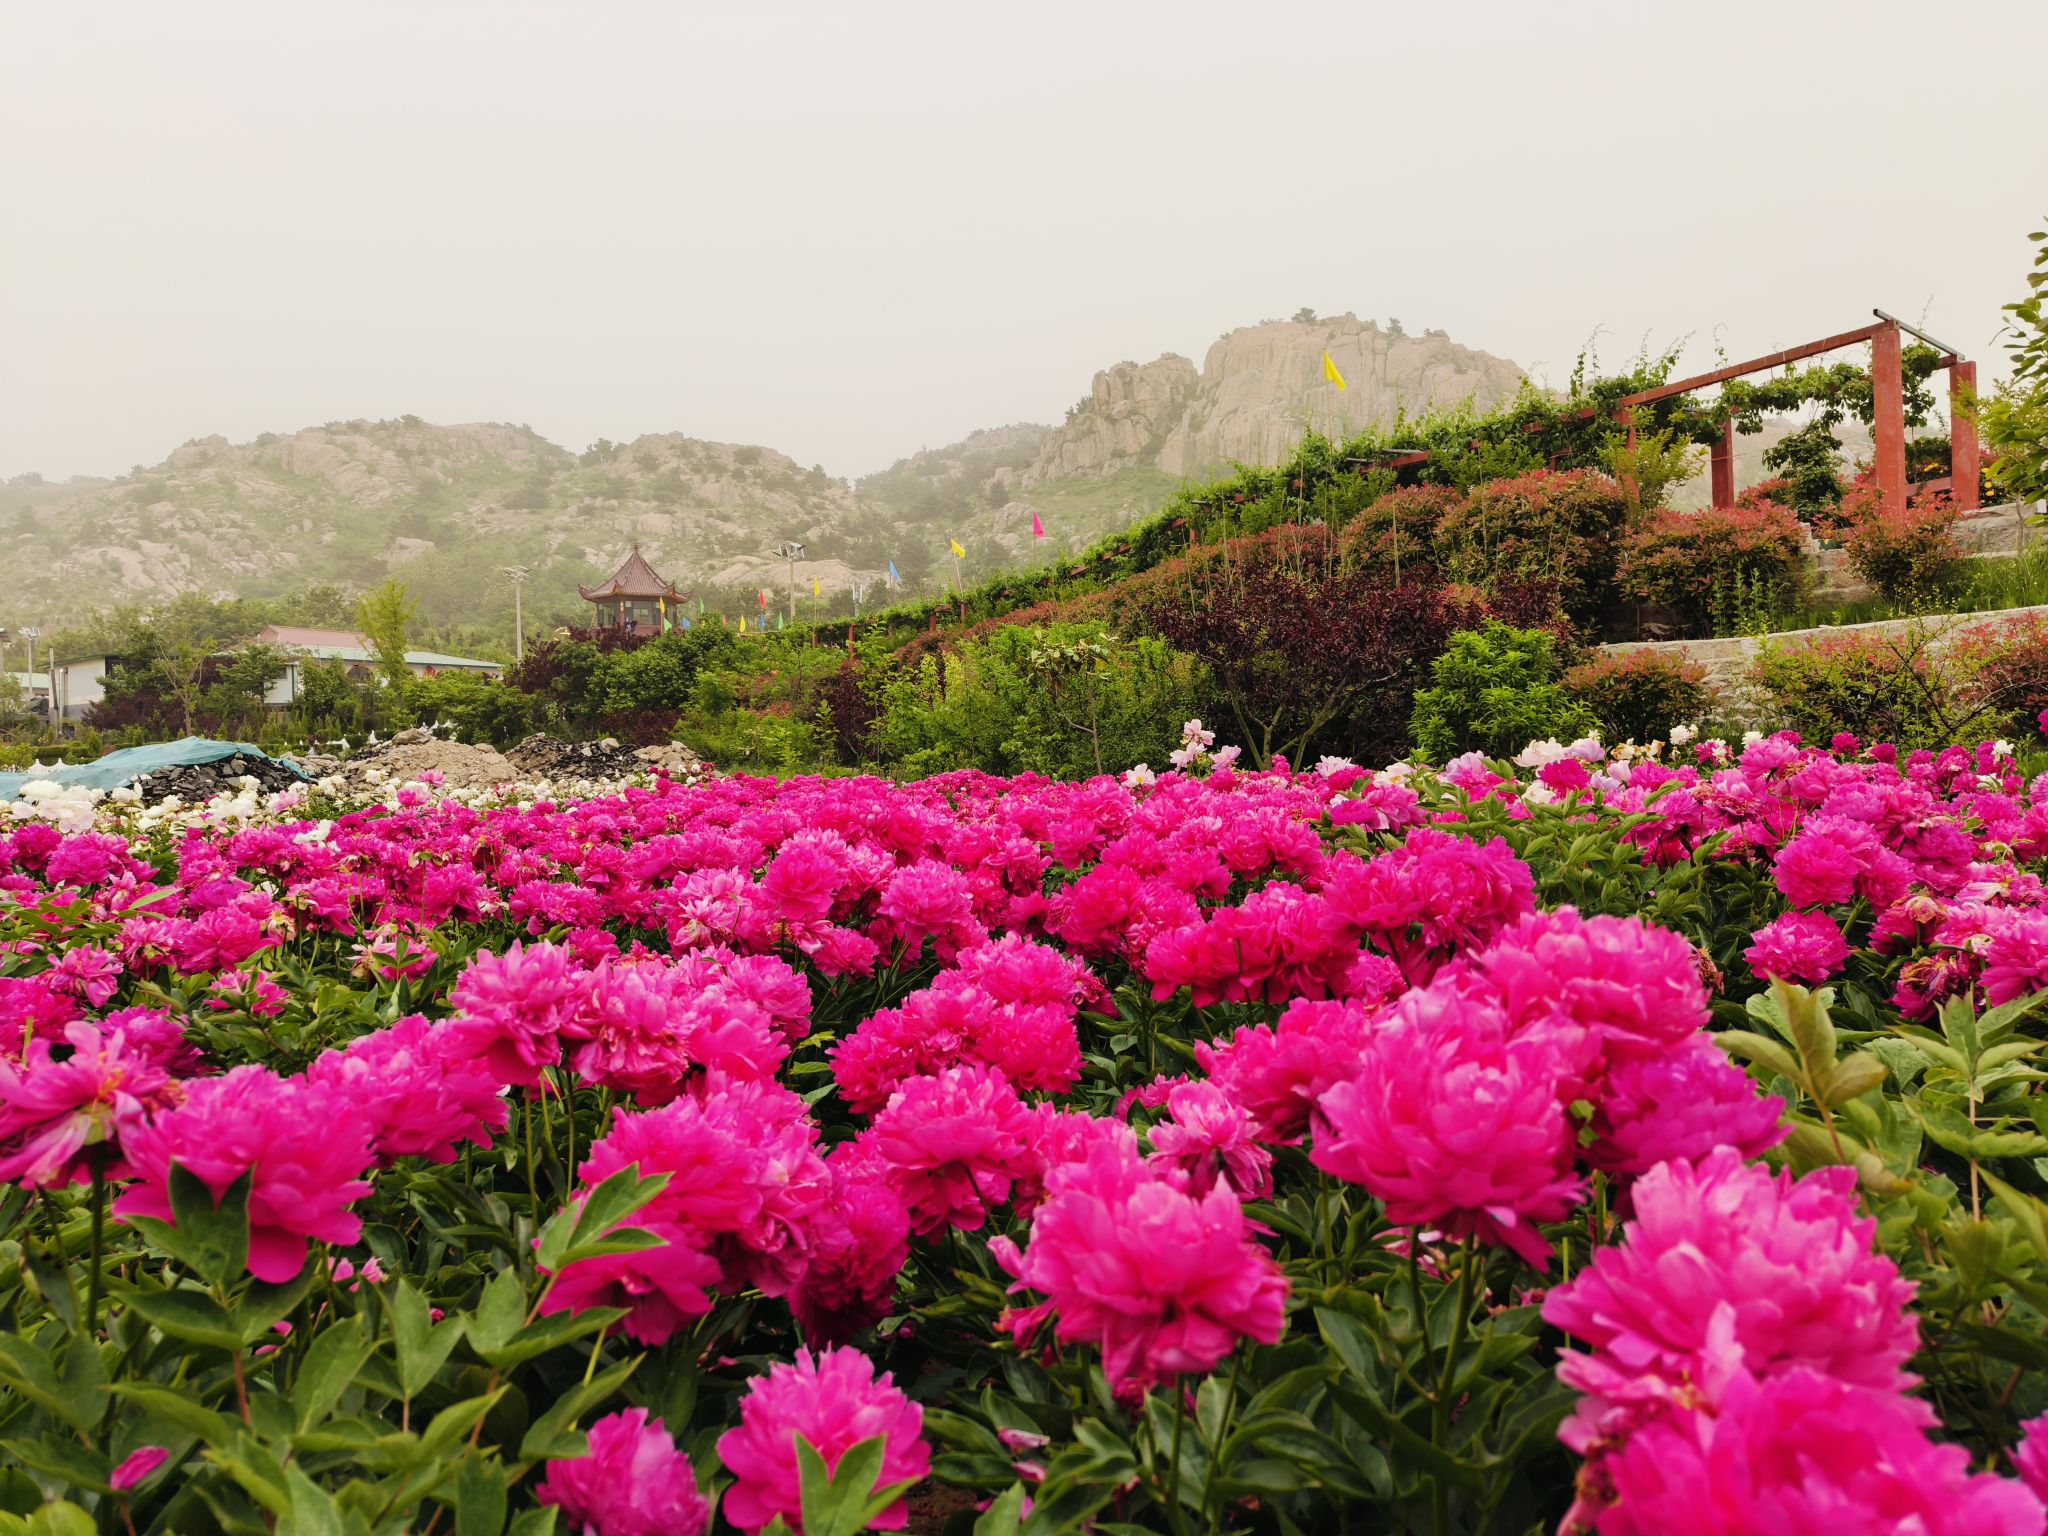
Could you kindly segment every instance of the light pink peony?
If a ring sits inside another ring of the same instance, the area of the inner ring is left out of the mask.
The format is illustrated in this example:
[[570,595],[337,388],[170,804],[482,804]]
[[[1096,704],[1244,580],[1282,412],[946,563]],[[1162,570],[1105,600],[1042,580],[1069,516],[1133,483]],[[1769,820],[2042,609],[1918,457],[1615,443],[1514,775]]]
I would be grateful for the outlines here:
[[1739,1151],[1723,1146],[1696,1163],[1668,1162],[1651,1169],[1632,1186],[1634,1214],[1619,1243],[1599,1250],[1591,1266],[1548,1294],[1544,1319],[1592,1347],[1562,1356],[1559,1376],[1588,1395],[1562,1434],[1582,1452],[1712,1374],[1711,1355],[1736,1351],[1748,1371],[1766,1376],[1797,1366],[1810,1367],[1850,1384],[1890,1393],[1912,1383],[1902,1366],[1918,1344],[1916,1322],[1907,1309],[1913,1290],[1890,1259],[1872,1251],[1875,1223],[1856,1214],[1854,1171],[1843,1166],[1818,1169],[1802,1178],[1745,1164]]
[[[818,1452],[828,1471],[835,1471],[843,1454],[855,1444],[883,1435],[886,1447],[877,1486],[922,1479],[929,1471],[929,1449],[921,1437],[922,1411],[896,1387],[887,1372],[877,1378],[871,1360],[855,1349],[835,1348],[815,1353],[799,1349],[793,1363],[778,1363],[752,1382],[740,1402],[740,1424],[721,1435],[716,1445],[720,1459],[736,1480],[724,1495],[723,1516],[744,1532],[755,1533],[779,1516],[801,1534],[801,1501],[796,1438],[800,1435]],[[907,1503],[899,1499],[873,1520],[870,1529],[900,1530],[907,1521]]]
[[1849,950],[1838,924],[1824,912],[1788,912],[1756,931],[1744,957],[1757,976],[1816,986],[1838,973],[1847,961]]
[[994,1238],[989,1250],[1015,1279],[1012,1292],[1039,1291],[1047,1302],[1012,1314],[1008,1326],[1021,1340],[1033,1334],[1049,1313],[1055,1318],[1055,1336],[1064,1343],[1089,1342],[1102,1352],[1105,1375],[1122,1391],[1143,1390],[1170,1377],[1212,1369],[1243,1337],[1270,1344],[1282,1333],[1288,1282],[1258,1242],[1237,1198],[1220,1184],[1199,1198],[1163,1179],[1123,1148],[1101,1144],[1082,1162],[1066,1164],[1049,1175],[1046,1198],[1034,1214],[1028,1248],[1021,1253],[1008,1238]]
[[361,1223],[348,1206],[371,1189],[363,1177],[371,1162],[367,1128],[333,1089],[294,1079],[280,1079],[258,1065],[245,1065],[221,1077],[191,1082],[183,1103],[123,1127],[122,1146],[138,1180],[115,1201],[116,1217],[143,1216],[172,1221],[168,1181],[173,1160],[203,1181],[217,1200],[243,1172],[254,1170],[249,1199],[250,1235],[247,1268],[258,1279],[277,1284],[294,1278],[304,1265],[308,1240],[345,1244],[357,1241]]
[[1403,998],[1390,1021],[1369,1039],[1355,1075],[1323,1094],[1311,1157],[1317,1168],[1362,1186],[1386,1204],[1388,1219],[1397,1225],[1432,1228],[1507,1246],[1539,1269],[1547,1266],[1550,1251],[1536,1224],[1560,1219],[1581,1196],[1580,1180],[1571,1170],[1575,1138],[1558,1094],[1559,1061],[1541,1034],[1510,1040],[1506,1020],[1486,1000],[1467,997],[1441,985]]
[[630,1408],[607,1415],[590,1424],[587,1455],[550,1461],[535,1493],[540,1503],[558,1507],[567,1530],[578,1536],[700,1536],[709,1524],[710,1509],[698,1490],[688,1457],[679,1450],[660,1419],[650,1419],[644,1408]]

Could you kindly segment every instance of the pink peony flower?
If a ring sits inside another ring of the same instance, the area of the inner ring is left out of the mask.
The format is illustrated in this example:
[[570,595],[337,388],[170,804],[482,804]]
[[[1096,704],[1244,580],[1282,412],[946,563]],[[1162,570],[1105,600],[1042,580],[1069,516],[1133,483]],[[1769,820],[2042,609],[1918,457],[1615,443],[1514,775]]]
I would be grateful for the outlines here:
[[695,1235],[694,1244],[719,1260],[721,1288],[736,1291],[754,1287],[776,1297],[787,1293],[803,1272],[805,1236],[819,1207],[829,1197],[830,1175],[815,1149],[818,1133],[799,1098],[777,1084],[706,1078],[688,1096],[655,1110],[617,1115],[610,1132],[592,1146],[579,1176],[591,1186],[635,1163],[643,1177],[667,1172],[672,1178],[661,1195],[633,1219],[635,1225],[669,1222]]
[[245,1065],[219,1077],[189,1083],[183,1103],[123,1126],[121,1144],[138,1180],[115,1201],[116,1217],[143,1216],[172,1221],[168,1179],[174,1160],[202,1181],[217,1200],[243,1172],[254,1172],[249,1197],[250,1235],[247,1268],[258,1279],[277,1284],[294,1278],[304,1265],[308,1240],[350,1245],[359,1237],[360,1221],[347,1207],[371,1188],[363,1176],[371,1162],[367,1129],[333,1089],[296,1079],[280,1079],[259,1066]]
[[568,952],[553,944],[522,945],[515,942],[501,954],[478,952],[449,993],[457,1015],[446,1026],[460,1044],[459,1054],[485,1059],[501,1082],[524,1087],[538,1086],[543,1069],[556,1065],[560,1058],[559,1030],[572,1009],[581,980],[571,971]]
[[[920,1480],[929,1471],[929,1449],[921,1437],[922,1411],[896,1387],[887,1372],[877,1378],[872,1362],[857,1350],[836,1347],[816,1353],[799,1349],[793,1362],[774,1364],[766,1375],[755,1378],[740,1401],[740,1422],[717,1440],[718,1457],[736,1480],[724,1495],[723,1516],[744,1532],[756,1533],[779,1516],[801,1534],[801,1499],[796,1440],[799,1435],[817,1451],[829,1473],[852,1446],[882,1435],[886,1447],[877,1486]],[[907,1504],[900,1498],[874,1519],[870,1529],[898,1530],[907,1523]]]
[[1256,1243],[1237,1197],[1220,1184],[1198,1197],[1160,1177],[1126,1150],[1098,1145],[1083,1162],[1069,1163],[1049,1174],[1045,1201],[1034,1213],[1028,1249],[1021,1253],[1007,1237],[992,1240],[990,1251],[1015,1279],[1012,1292],[1037,1291],[1048,1301],[1011,1315],[1007,1325],[1022,1341],[1051,1313],[1059,1341],[1091,1343],[1102,1351],[1104,1373],[1121,1391],[1141,1390],[1182,1373],[1209,1371],[1244,1337],[1273,1344],[1282,1332],[1288,1284],[1271,1257]]
[[1561,1358],[1559,1376],[1588,1395],[1562,1438],[1582,1451],[1710,1376],[1717,1328],[1748,1370],[1766,1376],[1801,1365],[1873,1391],[1894,1392],[1912,1383],[1902,1366],[1918,1344],[1916,1322],[1907,1309],[1913,1290],[1890,1259],[1871,1251],[1876,1224],[1855,1214],[1853,1169],[1821,1168],[1800,1179],[1744,1163],[1740,1151],[1723,1146],[1697,1162],[1664,1162],[1639,1178],[1631,1189],[1634,1214],[1618,1244],[1598,1250],[1590,1267],[1547,1294],[1544,1319],[1592,1346]]
[[1574,1141],[1565,1109],[1558,1101],[1559,1063],[1549,1042],[1539,1035],[1510,1040],[1506,1020],[1489,1003],[1441,987],[1403,997],[1389,1022],[1369,1038],[1355,1074],[1323,1094],[1311,1159],[1319,1169],[1363,1186],[1386,1204],[1388,1220],[1398,1225],[1436,1228],[1455,1236],[1471,1235],[1509,1247],[1538,1269],[1547,1267],[1550,1249],[1535,1224],[1560,1219],[1581,1196],[1580,1180],[1571,1171]]
[[869,1134],[874,1154],[887,1167],[889,1180],[910,1213],[912,1230],[922,1237],[948,1225],[971,1231],[981,1228],[989,1207],[1008,1199],[1013,1182],[1031,1169],[1026,1143],[1031,1117],[1003,1075],[993,1069],[963,1066],[906,1082],[877,1117]]
[[1252,1115],[1260,1140],[1272,1144],[1295,1144],[1308,1127],[1318,1098],[1334,1084],[1356,1071],[1368,1037],[1376,1026],[1376,1011],[1362,1002],[1300,1000],[1289,1005],[1274,1025],[1241,1026],[1227,1042],[1194,1044],[1195,1055],[1213,1083]]
[[698,1490],[689,1460],[678,1448],[659,1418],[650,1419],[642,1407],[612,1413],[593,1422],[588,1432],[589,1449],[585,1456],[548,1461],[544,1479],[535,1487],[539,1503],[559,1507],[567,1529],[579,1536],[701,1536],[709,1524],[710,1510]]
[[1744,956],[1757,976],[1818,986],[1839,972],[1848,959],[1848,947],[1839,927],[1825,912],[1791,912],[1756,930]]
[[1183,1083],[1170,1089],[1166,1100],[1170,1117],[1150,1128],[1151,1165],[1184,1181],[1188,1191],[1199,1199],[1220,1183],[1241,1199],[1264,1199],[1272,1194],[1272,1154],[1256,1142],[1251,1115],[1211,1083]]
[[2023,1438],[2012,1454],[2013,1465],[2027,1487],[2044,1502],[2048,1502],[2048,1413],[2022,1424]]
[[842,1143],[827,1160],[832,1176],[831,1197],[816,1209],[806,1234],[807,1264],[788,1300],[794,1315],[811,1343],[840,1344],[888,1314],[897,1278],[909,1258],[909,1214],[887,1179],[887,1170],[858,1142]]
[[136,1449],[115,1468],[109,1476],[108,1486],[116,1493],[123,1493],[135,1488],[148,1479],[168,1458],[168,1450],[163,1446],[146,1445]]
[[344,1051],[325,1051],[306,1072],[308,1082],[333,1089],[367,1130],[381,1164],[388,1166],[402,1156],[420,1156],[437,1163],[454,1162],[457,1146],[465,1141],[488,1147],[493,1133],[506,1129],[509,1110],[499,1094],[499,1083],[483,1061],[453,1054],[454,1039],[445,1027],[438,1028],[414,1014],[389,1027],[355,1039]]
[[1693,947],[1679,935],[1636,919],[1598,915],[1584,919],[1571,907],[1529,915],[1505,930],[1491,946],[1467,960],[1470,973],[1490,986],[1517,1032],[1548,1021],[1590,1031],[1608,1053],[1658,1052],[1703,1029],[1709,1018],[1707,994],[1699,978]]
[[1603,1536],[1795,1536],[1815,1532],[1879,1536],[2040,1536],[2044,1518],[2043,1502],[2022,1484],[1972,1472],[1965,1447],[1928,1440],[1925,1409],[1909,1399],[1862,1388],[1803,1367],[1763,1379],[1739,1370],[1726,1385],[1716,1408],[1678,1411],[1635,1432],[1598,1465],[1604,1489],[1581,1499],[1566,1529],[1595,1529]]
[[1534,875],[1498,837],[1484,845],[1428,827],[1411,831],[1403,846],[1363,864],[1355,859],[1334,860],[1323,892],[1333,913],[1393,957],[1413,984],[1426,981],[1451,953],[1483,947],[1508,925],[1534,909]]
[[579,1313],[593,1307],[618,1307],[629,1313],[619,1326],[639,1343],[657,1347],[712,1308],[704,1288],[716,1285],[722,1276],[719,1263],[695,1246],[700,1235],[679,1225],[636,1217],[624,1224],[663,1239],[662,1247],[582,1259],[564,1267],[539,1307],[543,1315],[565,1311]]
[[54,1060],[48,1038],[31,1040],[23,1063],[0,1058],[0,1179],[35,1188],[51,1188],[88,1180],[96,1157],[104,1174],[118,1179],[128,1173],[120,1149],[123,1126],[134,1122],[146,1109],[174,1103],[181,1091],[158,1061],[116,1029],[78,1020],[63,1027],[71,1053],[62,1061]]
[[1601,1084],[1593,1126],[1596,1138],[1584,1153],[1591,1166],[1626,1175],[1641,1175],[1663,1161],[1700,1159],[1721,1145],[1735,1148],[1744,1159],[1756,1158],[1789,1135],[1782,1098],[1760,1095],[1752,1081],[1704,1033],[1695,1035],[1665,1055],[1631,1057],[1609,1071]]

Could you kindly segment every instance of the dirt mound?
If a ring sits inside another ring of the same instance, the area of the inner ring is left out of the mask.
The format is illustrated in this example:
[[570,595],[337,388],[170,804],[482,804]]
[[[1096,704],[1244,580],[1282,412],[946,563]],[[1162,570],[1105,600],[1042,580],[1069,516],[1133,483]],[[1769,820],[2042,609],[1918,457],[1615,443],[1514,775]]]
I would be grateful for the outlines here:
[[416,781],[429,772],[437,774],[448,788],[475,789],[511,782],[520,776],[513,764],[494,748],[441,740],[425,729],[405,730],[354,755],[342,768],[346,777],[366,781],[372,773],[381,774],[384,782],[401,783]]

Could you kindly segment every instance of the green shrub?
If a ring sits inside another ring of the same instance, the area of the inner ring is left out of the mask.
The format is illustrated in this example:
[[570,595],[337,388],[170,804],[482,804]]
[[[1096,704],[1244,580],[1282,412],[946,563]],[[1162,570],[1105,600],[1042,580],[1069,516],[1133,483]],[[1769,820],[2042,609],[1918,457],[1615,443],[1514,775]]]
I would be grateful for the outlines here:
[[1453,486],[1433,484],[1398,487],[1378,497],[1344,524],[1338,546],[1348,561],[1391,580],[1409,577],[1437,563],[1436,532],[1446,515],[1465,504],[1467,498]]
[[1710,695],[1705,685],[1706,669],[1681,653],[1638,650],[1621,653],[1603,653],[1564,674],[1563,687],[1594,715],[1606,743],[1646,743],[1666,739],[1674,727],[1697,722],[1707,710]]
[[1160,761],[1178,739],[1180,724],[1201,709],[1203,674],[1196,662],[1156,638],[1120,636],[1099,623],[1005,628],[942,653],[925,655],[887,675],[877,691],[877,711],[866,728],[867,740],[895,771],[916,776],[969,767],[1005,774],[1031,770],[1067,780],[1123,770],[1145,760]]
[[1455,632],[1431,669],[1433,686],[1417,692],[1410,726],[1417,751],[1428,760],[1441,763],[1463,752],[1476,749],[1494,757],[1515,755],[1532,740],[1577,737],[1595,728],[1593,712],[1559,685],[1551,635],[1543,631],[1518,629],[1494,619],[1481,629]]
[[1948,495],[1926,496],[1892,513],[1883,509],[1874,487],[1860,486],[1844,498],[1844,512],[1850,523],[1844,540],[1852,565],[1879,594],[1895,603],[1928,607],[1954,586],[1961,573],[1964,555],[1953,533],[1960,515]]
[[1595,472],[1538,470],[1477,485],[1464,503],[1447,508],[1437,528],[1437,544],[1448,577],[1488,590],[1498,581],[1554,583],[1563,610],[1580,623],[1596,618],[1613,597],[1618,547],[1628,510],[1621,488],[1612,478]]
[[1732,590],[1755,593],[1776,612],[1795,608],[1803,601],[1809,586],[1803,529],[1790,510],[1767,500],[1687,513],[1662,511],[1642,522],[1624,536],[1617,580],[1625,596],[1674,609],[1689,636],[1704,636],[1726,627],[1716,609],[1725,605]]
[[529,734],[535,725],[535,701],[502,682],[491,681],[466,671],[448,671],[432,677],[409,677],[403,687],[404,707],[414,722],[422,724],[444,723],[453,727],[457,740],[506,746]]
[[1799,646],[1767,645],[1751,667],[1750,680],[1764,699],[1770,726],[1796,730],[1803,740],[1824,744],[1843,731],[1866,743],[1888,742],[1907,749],[1937,748],[1967,739],[1966,732],[1986,715],[1971,685],[1972,662],[1961,654],[1937,658],[1930,645],[1930,632],[1917,628],[1895,637],[1846,634]]

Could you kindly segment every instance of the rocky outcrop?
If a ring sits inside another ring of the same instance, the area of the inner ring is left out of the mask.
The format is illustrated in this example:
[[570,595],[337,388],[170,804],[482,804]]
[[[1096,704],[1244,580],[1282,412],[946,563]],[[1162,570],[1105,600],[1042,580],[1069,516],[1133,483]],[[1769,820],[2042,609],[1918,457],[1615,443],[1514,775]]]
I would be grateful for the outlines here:
[[[1047,441],[1022,481],[1025,486],[1074,475],[1106,475],[1132,464],[1146,464],[1176,478],[1223,470],[1236,463],[1269,464],[1281,461],[1311,428],[1340,436],[1470,401],[1483,409],[1515,394],[1525,376],[1510,362],[1458,345],[1440,330],[1409,337],[1348,314],[1314,321],[1273,321],[1232,331],[1213,344],[1199,372],[1187,359],[1169,354],[1150,364],[1124,363],[1096,375],[1089,399]],[[1326,351],[1346,381],[1341,392],[1327,381],[1322,363]]]
[[1125,361],[1095,374],[1089,396],[1062,427],[1051,433],[1020,480],[1024,487],[1073,475],[1104,475],[1134,463],[1156,461],[1163,437],[1178,424],[1202,378],[1190,360],[1169,352],[1148,365]]

